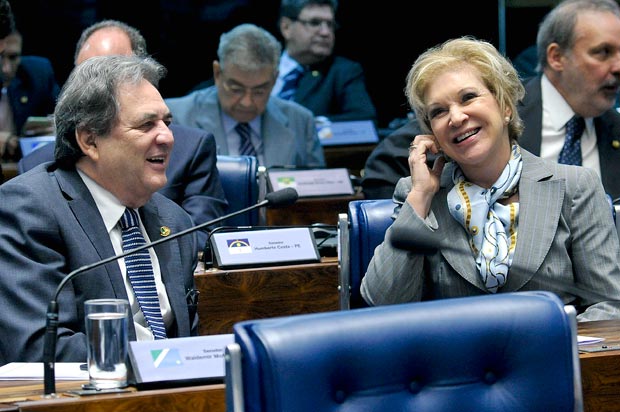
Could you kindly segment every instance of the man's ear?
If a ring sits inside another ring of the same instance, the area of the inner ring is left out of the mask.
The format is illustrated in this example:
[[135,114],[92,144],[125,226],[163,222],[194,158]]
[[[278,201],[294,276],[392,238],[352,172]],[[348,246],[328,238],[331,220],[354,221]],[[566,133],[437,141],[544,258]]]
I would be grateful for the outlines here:
[[293,20],[288,17],[282,17],[279,22],[279,26],[281,34],[285,41],[289,39],[290,35],[291,27],[294,22]]
[[547,48],[546,55],[547,63],[553,70],[558,71],[562,71],[564,63],[564,54],[557,43],[551,43]]
[[96,143],[96,139],[95,135],[91,132],[83,129],[75,131],[76,137],[76,141],[82,152],[87,156],[91,158],[95,158],[98,156],[98,152]]

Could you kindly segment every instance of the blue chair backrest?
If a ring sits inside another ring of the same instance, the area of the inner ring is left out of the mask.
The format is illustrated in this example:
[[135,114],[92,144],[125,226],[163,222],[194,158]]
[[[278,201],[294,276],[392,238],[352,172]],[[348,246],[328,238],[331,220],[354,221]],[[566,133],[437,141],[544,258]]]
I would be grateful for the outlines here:
[[349,202],[348,211],[344,224],[339,222],[341,236],[340,241],[341,260],[340,265],[341,309],[358,308],[367,306],[359,292],[362,278],[374,253],[375,248],[384,240],[386,230],[393,222],[392,216],[396,205],[391,199],[382,199],[380,200],[358,200]]
[[553,293],[531,291],[448,299],[265,319],[244,321],[234,325],[234,342],[226,347],[226,380],[228,412],[301,412],[334,411],[378,412],[390,411],[409,412],[581,411],[583,407],[577,341],[575,307],[567,306]]
[[[228,212],[232,212],[252,206],[258,202],[259,195],[258,172],[258,162],[256,158],[252,156],[233,156],[217,155],[217,167],[224,192],[229,205]],[[221,225],[232,226],[245,226],[258,225],[259,221],[259,213],[258,209],[225,220]]]

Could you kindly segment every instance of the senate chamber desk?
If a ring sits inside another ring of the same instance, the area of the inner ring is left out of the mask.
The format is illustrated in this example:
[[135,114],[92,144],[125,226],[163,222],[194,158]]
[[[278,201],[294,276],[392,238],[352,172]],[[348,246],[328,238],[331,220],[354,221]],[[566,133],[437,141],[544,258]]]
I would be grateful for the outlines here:
[[[130,392],[119,394],[107,394],[77,397],[67,395],[66,390],[79,389],[81,382],[57,382],[56,386],[59,397],[55,399],[43,399],[43,382],[11,381],[0,381],[0,412],[62,412],[67,411],[76,412],[100,412],[135,411],[164,412],[187,411],[225,412],[225,386],[221,384],[183,387],[179,388],[136,391],[130,387]],[[584,411],[589,412],[605,412],[620,411],[620,349],[600,352],[580,354],[584,401]],[[595,321],[579,323],[579,335],[605,337],[604,345],[620,345],[620,321]]]

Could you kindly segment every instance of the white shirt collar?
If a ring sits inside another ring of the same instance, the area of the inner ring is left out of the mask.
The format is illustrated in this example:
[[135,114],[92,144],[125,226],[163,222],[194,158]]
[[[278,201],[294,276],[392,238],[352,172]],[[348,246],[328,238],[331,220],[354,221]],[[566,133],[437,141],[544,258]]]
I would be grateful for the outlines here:
[[103,219],[108,234],[117,224],[124,212],[126,207],[110,192],[101,186],[78,168],[76,168],[79,174],[92,196]]

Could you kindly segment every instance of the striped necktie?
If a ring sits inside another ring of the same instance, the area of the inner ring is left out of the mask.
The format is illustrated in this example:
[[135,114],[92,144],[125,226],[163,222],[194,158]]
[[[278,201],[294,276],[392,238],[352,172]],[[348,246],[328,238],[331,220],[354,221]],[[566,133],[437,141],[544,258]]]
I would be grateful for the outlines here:
[[281,90],[278,95],[281,98],[287,100],[293,100],[300,78],[303,73],[303,67],[297,66],[283,78],[283,86]]
[[566,133],[565,142],[558,159],[558,162],[564,164],[577,165],[582,166],[582,161],[581,144],[580,139],[585,128],[585,122],[583,117],[575,115],[566,123]]
[[257,155],[256,151],[251,141],[250,134],[251,130],[248,123],[238,123],[235,127],[235,129],[238,134],[240,138],[239,155],[253,156],[256,157]]
[[[146,321],[152,332],[155,339],[165,339],[167,336],[158,298],[152,266],[152,264],[148,250],[144,250],[124,257],[126,268],[126,272]],[[125,252],[139,247],[145,244],[145,240],[140,229],[138,215],[133,209],[127,208],[120,220],[122,232],[123,250]]]

